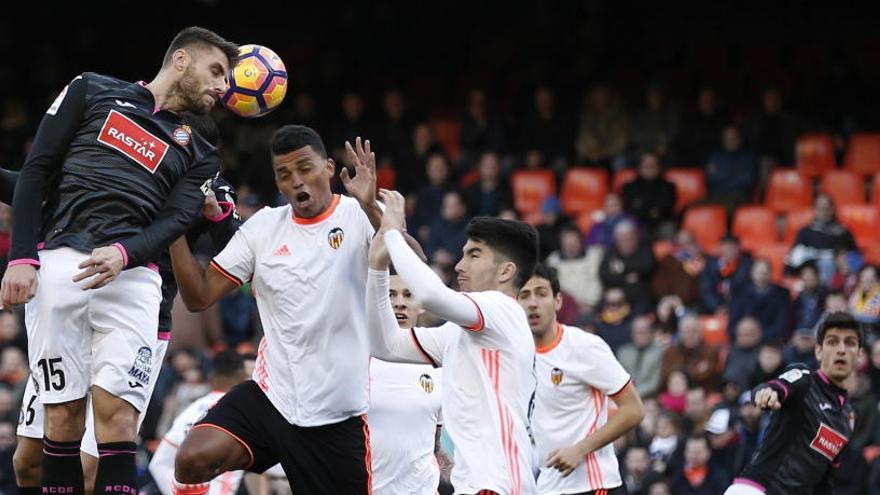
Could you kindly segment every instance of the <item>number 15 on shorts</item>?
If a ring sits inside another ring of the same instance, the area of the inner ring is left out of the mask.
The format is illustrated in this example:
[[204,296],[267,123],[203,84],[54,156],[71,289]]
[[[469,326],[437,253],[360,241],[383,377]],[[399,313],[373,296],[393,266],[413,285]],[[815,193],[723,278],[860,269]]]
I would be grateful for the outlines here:
[[66,384],[64,372],[60,367],[62,358],[58,357],[59,358],[41,359],[36,364],[41,368],[44,384],[44,390],[50,390],[50,388],[57,391],[63,390]]

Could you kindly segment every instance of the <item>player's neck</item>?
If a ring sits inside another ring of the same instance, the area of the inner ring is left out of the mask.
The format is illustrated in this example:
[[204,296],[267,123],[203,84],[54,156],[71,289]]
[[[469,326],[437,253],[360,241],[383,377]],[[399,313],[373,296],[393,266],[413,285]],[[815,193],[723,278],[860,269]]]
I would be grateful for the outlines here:
[[555,317],[553,320],[543,332],[534,335],[535,345],[536,348],[546,348],[555,340],[559,331],[559,325]]
[[846,389],[845,382],[846,378],[842,379],[837,379],[832,376],[829,372],[825,370],[820,367],[819,371],[827,380],[829,382],[837,387],[842,389]]
[[144,86],[153,94],[156,108],[180,113],[183,109],[181,103],[182,99],[176,89],[177,84],[170,76],[167,72],[163,70],[158,73],[156,77]]

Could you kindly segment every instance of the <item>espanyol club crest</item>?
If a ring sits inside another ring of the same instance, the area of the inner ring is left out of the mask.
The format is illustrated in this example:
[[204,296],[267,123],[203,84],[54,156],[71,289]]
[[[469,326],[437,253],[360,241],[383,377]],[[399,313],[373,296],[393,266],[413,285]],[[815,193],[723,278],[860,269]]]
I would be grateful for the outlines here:
[[342,243],[344,239],[344,232],[340,227],[336,227],[331,229],[328,235],[328,242],[331,247],[338,250]]
[[551,381],[554,386],[559,386],[563,378],[563,371],[558,368],[553,368],[551,371]]
[[420,384],[425,393],[429,394],[433,392],[434,385],[432,377],[426,373],[420,376]]
[[178,127],[173,131],[172,136],[175,142],[181,146],[187,146],[191,140],[191,136],[192,132],[190,126],[186,125],[181,125],[183,126]]
[[149,384],[151,372],[152,348],[143,346],[138,349],[137,355],[133,364],[128,373],[131,378],[128,383],[131,388],[136,388],[143,387]]

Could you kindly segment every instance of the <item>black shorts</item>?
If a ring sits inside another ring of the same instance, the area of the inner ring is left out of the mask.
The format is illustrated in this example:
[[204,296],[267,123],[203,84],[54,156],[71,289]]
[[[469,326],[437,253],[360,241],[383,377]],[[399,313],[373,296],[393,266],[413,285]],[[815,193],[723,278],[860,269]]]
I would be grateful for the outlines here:
[[247,449],[251,462],[245,469],[259,474],[278,463],[283,466],[295,494],[369,494],[371,490],[369,431],[364,416],[353,417],[338,423],[313,427],[302,427],[290,424],[271,403],[265,394],[254,381],[249,380],[234,387],[212,407],[193,428],[217,428],[232,436]]

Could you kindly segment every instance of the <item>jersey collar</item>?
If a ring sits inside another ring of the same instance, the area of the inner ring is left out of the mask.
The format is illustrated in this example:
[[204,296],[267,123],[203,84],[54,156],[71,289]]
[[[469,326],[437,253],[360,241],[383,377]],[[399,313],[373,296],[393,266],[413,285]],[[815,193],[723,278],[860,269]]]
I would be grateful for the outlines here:
[[334,194],[330,204],[325,211],[314,217],[310,218],[305,218],[297,217],[291,204],[292,219],[296,224],[303,225],[312,225],[321,222],[329,217],[334,212],[340,201],[340,194]]
[[562,339],[564,331],[564,327],[561,323],[557,323],[555,336],[553,340],[549,344],[540,347],[536,347],[536,352],[539,354],[544,354],[549,352],[556,348],[560,343]]

